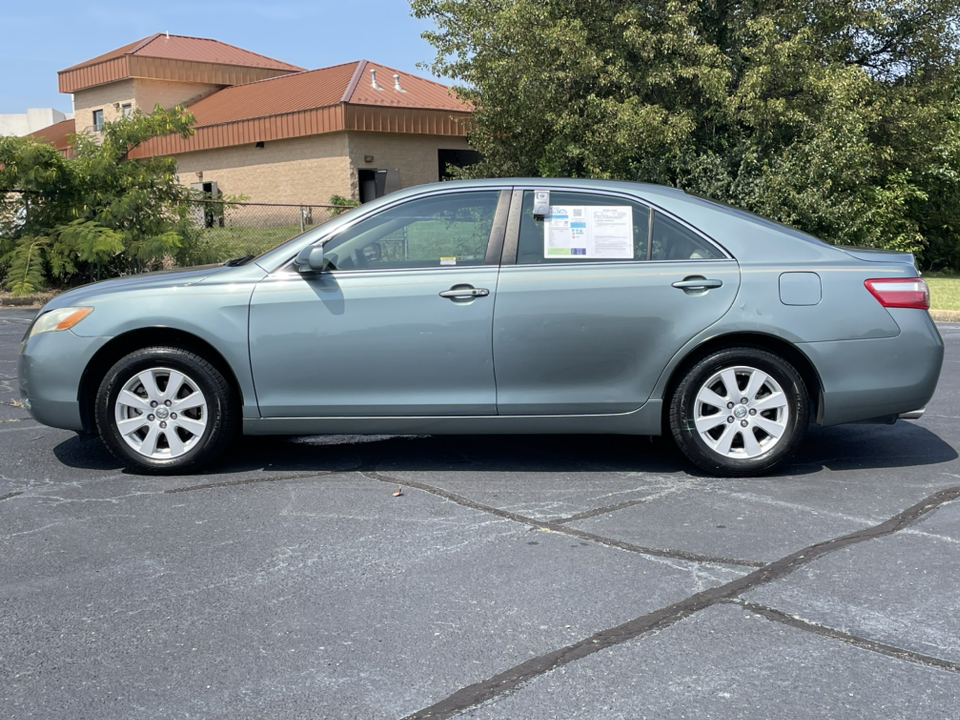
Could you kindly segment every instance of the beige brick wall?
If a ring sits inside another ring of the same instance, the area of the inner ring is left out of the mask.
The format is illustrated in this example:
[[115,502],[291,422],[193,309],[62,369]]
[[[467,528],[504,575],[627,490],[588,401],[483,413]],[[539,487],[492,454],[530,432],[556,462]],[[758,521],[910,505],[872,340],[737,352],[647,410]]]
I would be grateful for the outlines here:
[[208,84],[139,79],[127,79],[73,93],[77,132],[91,129],[93,125],[93,110],[102,109],[104,122],[112,122],[121,118],[121,105],[130,104],[132,110],[139,109],[146,113],[152,112],[157,103],[167,109],[203,94],[207,94],[223,86]]
[[[398,172],[401,188],[439,181],[438,149],[470,149],[470,145],[462,138],[426,135],[398,134],[373,132],[348,132],[350,168],[350,198],[359,199],[359,183],[357,169],[386,169]],[[365,156],[373,156],[373,162],[365,162]]]
[[216,182],[223,193],[232,196],[244,195],[250,202],[305,204],[328,204],[332,194],[351,196],[351,169],[348,155],[346,133],[341,132],[279,141],[268,141],[261,150],[252,144],[184,154],[176,156],[181,185],[189,186],[198,182],[197,173],[203,172],[202,182]]
[[[470,149],[466,140],[459,138],[366,132],[341,132],[286,140],[266,142],[264,148],[258,149],[252,144],[184,154],[176,156],[181,184],[188,186],[200,182],[196,173],[202,172],[202,182],[216,182],[223,194],[246,197],[250,202],[306,204],[327,204],[333,194],[359,199],[358,169],[389,169],[397,172],[401,188],[437,181],[439,177],[438,149]],[[373,156],[373,162],[365,162],[365,156]]]
[[[121,114],[120,105],[127,103],[135,104],[135,95],[134,80],[128,79],[76,92],[73,96],[77,133],[92,129],[93,123],[93,110],[102,109],[104,122],[112,122],[118,120]],[[113,107],[115,102],[119,107]]]
[[192,83],[145,79],[134,79],[136,103],[134,109],[138,108],[147,113],[151,113],[157,104],[164,108],[168,109],[201,95],[206,95],[224,86],[200,83]]

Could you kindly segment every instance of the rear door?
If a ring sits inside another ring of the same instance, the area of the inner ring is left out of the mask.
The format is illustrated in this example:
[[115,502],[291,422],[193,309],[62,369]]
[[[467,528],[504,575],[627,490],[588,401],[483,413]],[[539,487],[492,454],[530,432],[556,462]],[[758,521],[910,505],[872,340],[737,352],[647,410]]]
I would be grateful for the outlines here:
[[739,265],[721,249],[683,223],[654,210],[633,198],[590,191],[550,192],[550,214],[542,220],[534,218],[534,190],[516,190],[508,230],[494,316],[494,358],[500,415],[621,413],[635,410],[646,402],[666,364],[685,343],[725,314],[736,296],[740,282]]

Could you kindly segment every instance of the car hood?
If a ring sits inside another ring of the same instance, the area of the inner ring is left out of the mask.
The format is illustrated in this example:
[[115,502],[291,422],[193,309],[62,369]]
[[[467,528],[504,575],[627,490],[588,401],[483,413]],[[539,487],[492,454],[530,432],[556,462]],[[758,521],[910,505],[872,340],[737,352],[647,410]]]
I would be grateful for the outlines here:
[[188,286],[202,281],[214,275],[232,270],[227,266],[216,264],[180,269],[152,272],[110,279],[82,286],[59,295],[44,306],[43,311],[76,305],[81,305],[103,295],[109,295],[118,290],[145,289]]

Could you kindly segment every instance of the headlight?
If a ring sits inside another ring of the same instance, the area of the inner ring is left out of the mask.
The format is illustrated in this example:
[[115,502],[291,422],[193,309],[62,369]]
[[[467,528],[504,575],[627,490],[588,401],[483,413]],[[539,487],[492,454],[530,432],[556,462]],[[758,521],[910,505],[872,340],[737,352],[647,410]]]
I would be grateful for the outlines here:
[[27,339],[42,333],[63,331],[72,328],[93,312],[93,307],[69,307],[55,310],[45,313],[37,318],[29,332]]

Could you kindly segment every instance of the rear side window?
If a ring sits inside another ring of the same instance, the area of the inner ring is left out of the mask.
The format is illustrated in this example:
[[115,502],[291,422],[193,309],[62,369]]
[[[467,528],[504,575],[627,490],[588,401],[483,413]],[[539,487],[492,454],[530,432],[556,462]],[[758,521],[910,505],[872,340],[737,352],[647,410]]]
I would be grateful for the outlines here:
[[719,250],[693,231],[676,221],[658,212],[654,212],[651,259],[656,260],[720,259],[725,257]]
[[563,192],[550,190],[551,217],[539,220],[534,218],[534,191],[528,190],[523,193],[522,213],[519,231],[517,264],[579,263],[647,260],[649,251],[650,209],[646,206],[620,197],[581,192]]

